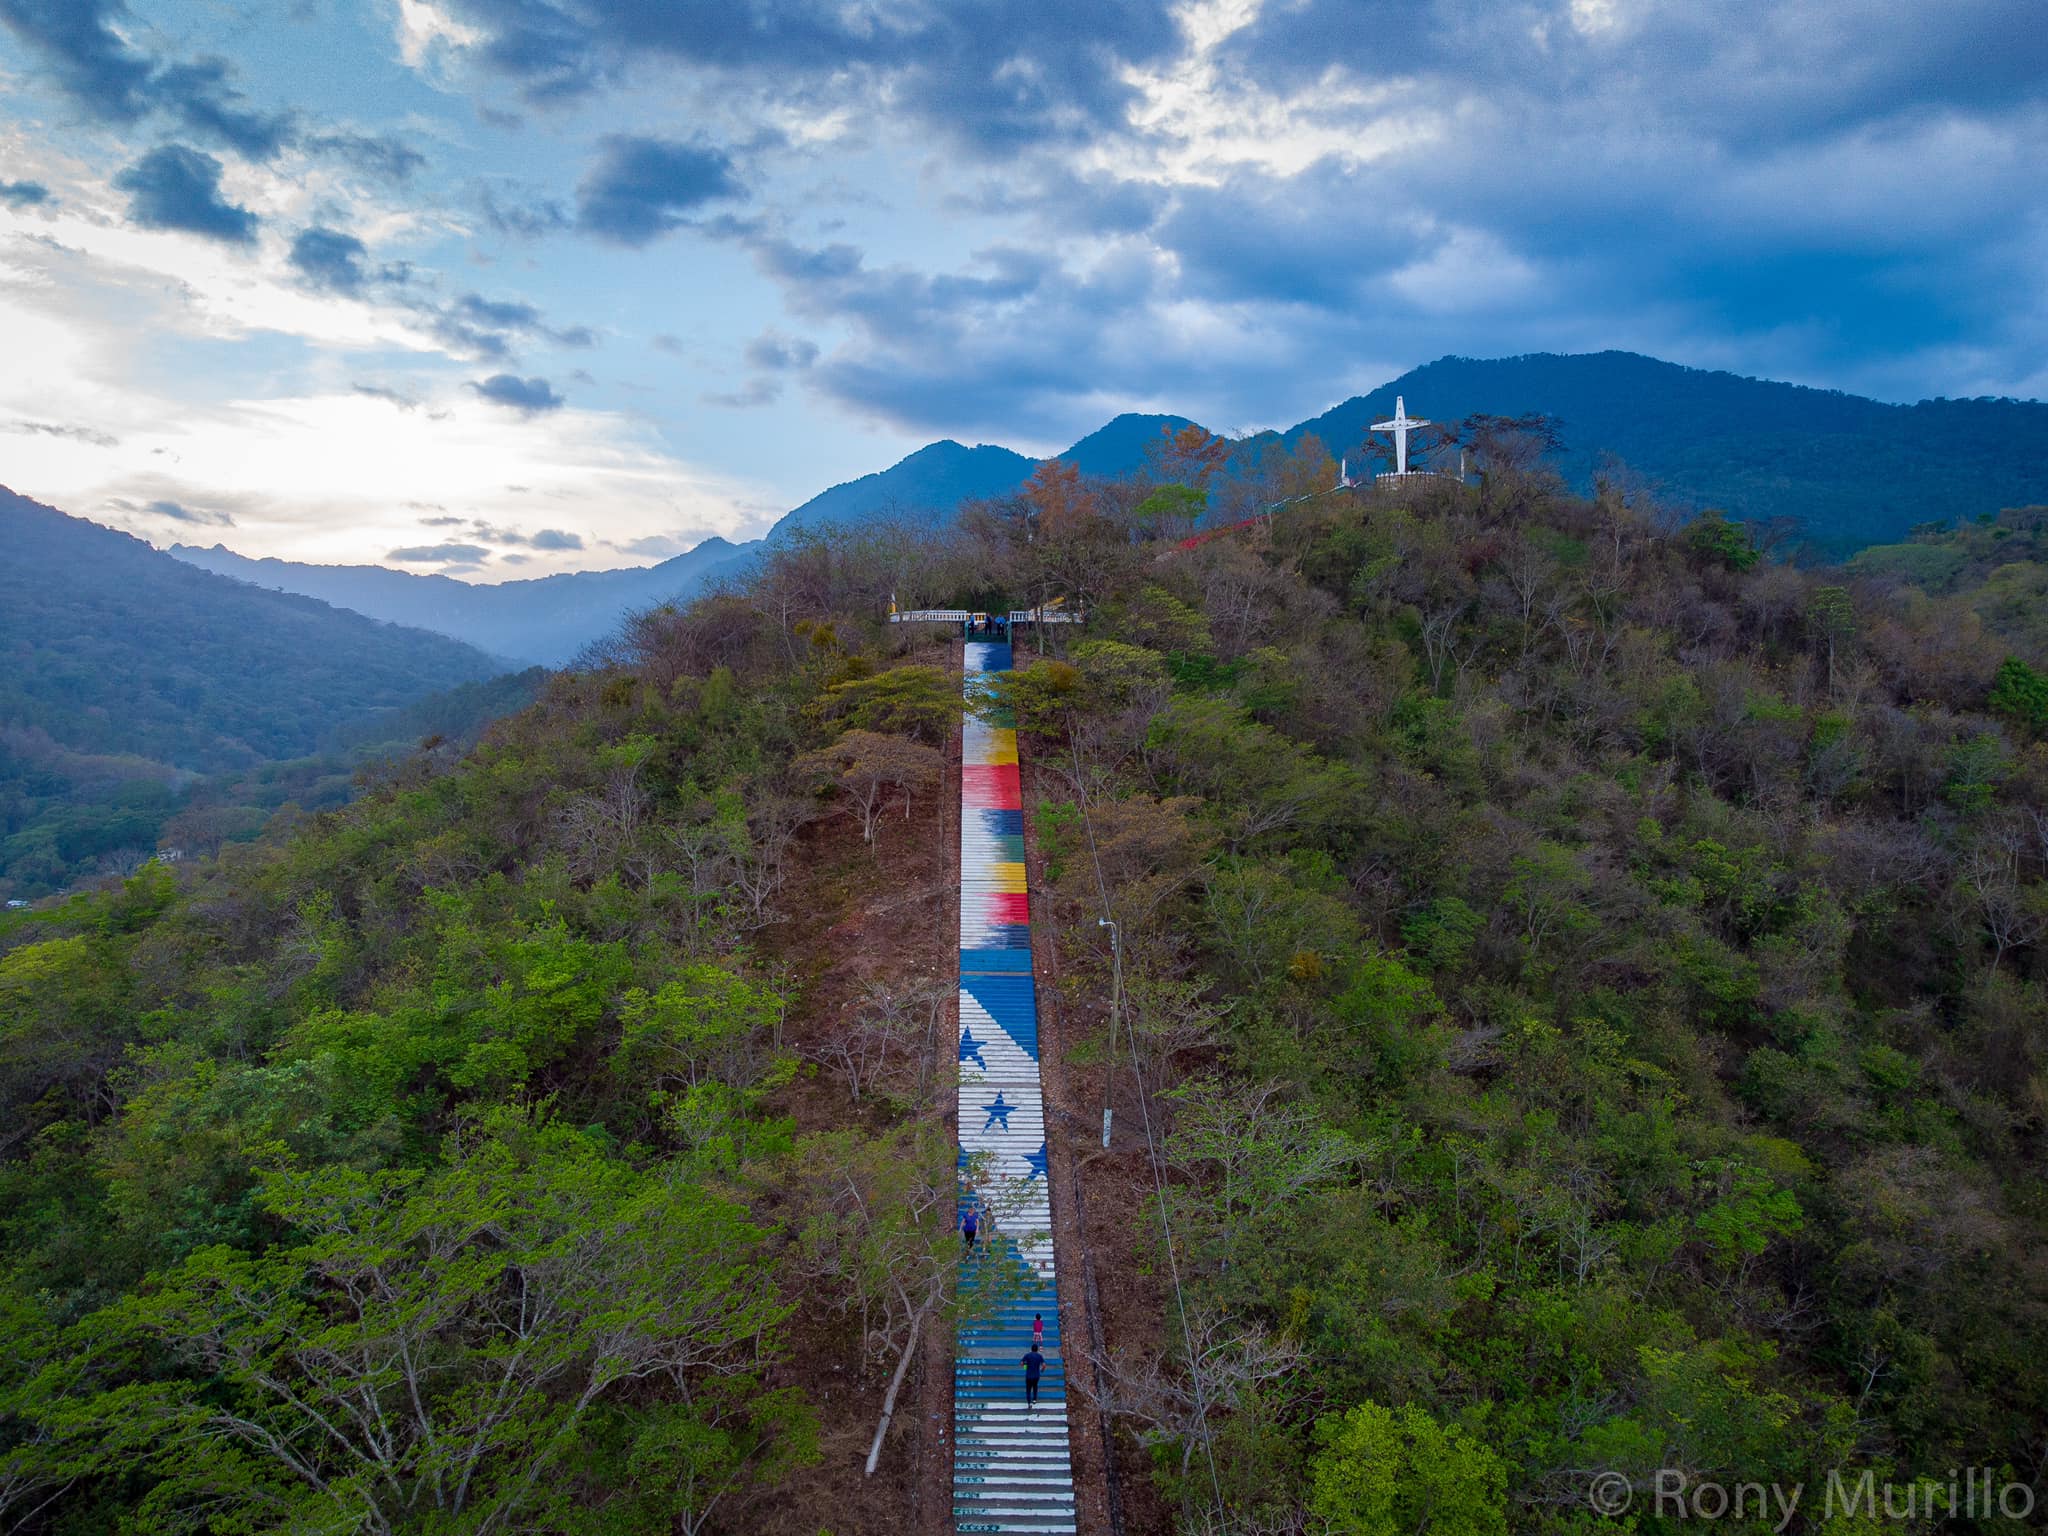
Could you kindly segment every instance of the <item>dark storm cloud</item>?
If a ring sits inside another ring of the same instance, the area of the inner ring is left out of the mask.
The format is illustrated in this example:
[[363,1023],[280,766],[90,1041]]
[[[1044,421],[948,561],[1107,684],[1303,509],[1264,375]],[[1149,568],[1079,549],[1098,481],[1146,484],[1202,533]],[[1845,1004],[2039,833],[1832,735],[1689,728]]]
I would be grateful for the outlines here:
[[363,266],[366,248],[362,241],[341,231],[314,225],[295,236],[288,258],[311,285],[331,292],[354,294],[360,291],[368,275]]
[[42,60],[50,79],[88,118],[107,123],[129,126],[158,111],[176,121],[186,133],[253,159],[271,159],[293,137],[294,119],[289,112],[267,113],[250,109],[232,81],[233,68],[226,60],[209,56],[181,62],[163,62],[133,47],[121,33],[139,30],[137,20],[120,0],[0,0],[0,22]]
[[663,59],[738,74],[813,102],[822,94],[887,100],[953,139],[1000,157],[1047,141],[1078,142],[1121,117],[1132,98],[1124,67],[1168,56],[1177,45],[1177,29],[1165,6],[1152,0],[921,0],[886,7],[842,5],[835,0],[786,0],[773,6],[733,0],[677,5],[664,0],[625,0],[599,7],[558,0],[457,0],[454,10],[485,34],[482,57],[539,99],[579,94],[621,77],[636,60]]
[[615,244],[639,247],[680,226],[690,212],[708,203],[742,195],[730,158],[717,147],[701,142],[679,142],[625,135],[610,135],[601,141],[599,156],[577,189],[577,227]]
[[1576,27],[1569,5],[1488,5],[1466,0],[1309,0],[1267,7],[1219,51],[1224,66],[1248,80],[1301,87],[1316,83],[1333,62],[1384,77],[1390,62],[1402,76],[1458,84],[1479,97],[1504,93],[1559,102],[1632,99],[1645,114],[1611,124],[1615,139],[1637,137],[1647,122],[1683,120],[1718,142],[1750,148],[1823,133],[1898,111],[1995,110],[2038,98],[2048,67],[2048,38],[2033,0],[1959,0],[1936,7],[1900,6],[1888,0],[1733,0],[1714,6],[1613,6],[1611,18]]
[[0,203],[17,210],[35,206],[46,206],[54,200],[47,187],[40,183],[26,180],[10,181],[0,180]]
[[150,87],[162,109],[176,117],[188,131],[252,160],[271,160],[292,138],[294,126],[291,114],[254,112],[241,105],[243,96],[229,84],[231,67],[224,59],[210,57],[158,69]]
[[[2038,379],[2048,336],[2037,295],[2048,191],[2048,35],[2033,4],[1976,0],[1910,16],[1879,0],[1742,0],[1728,8],[1305,0],[1269,5],[1203,63],[1204,110],[1222,146],[1257,144],[1276,120],[1330,144],[1323,159],[1210,160],[1196,177],[1156,175],[1151,166],[1185,153],[1173,115],[1138,126],[1084,65],[1043,70],[1030,24],[1004,42],[1046,109],[970,109],[959,131],[1017,157],[985,162],[943,199],[949,211],[1008,219],[1035,251],[1110,250],[1081,270],[991,251],[953,272],[870,266],[853,244],[791,239],[769,212],[704,221],[704,232],[745,244],[797,317],[842,322],[849,338],[804,374],[808,387],[911,432],[1062,431],[1109,401],[1216,401],[1204,409],[1269,419],[1379,381],[1370,372],[1444,355],[1625,347],[1914,398],[1962,367],[1993,381]],[[931,105],[890,41],[945,25],[911,6],[880,25],[864,64],[823,87],[920,121]],[[1061,156],[1062,123],[1094,124],[1131,179],[1119,180]],[[1237,359],[1183,344],[1168,309],[1180,306],[1244,347]],[[747,68],[728,51],[653,44],[712,68]],[[997,131],[1006,117],[1044,129],[1032,155]],[[1142,51],[1112,18],[1099,46],[1131,59]],[[717,401],[761,398],[761,381]]]
[[247,244],[254,240],[258,219],[248,210],[226,202],[219,193],[222,163],[211,156],[181,145],[164,145],[114,177],[114,187],[129,194],[129,218],[142,227],[191,232],[229,243]]
[[[756,261],[781,287],[792,312],[850,325],[854,338],[802,371],[811,386],[858,413],[916,432],[932,428],[1000,436],[1059,434],[1109,378],[1127,384],[1144,370],[1163,388],[1193,384],[1187,352],[1148,335],[1151,307],[1164,296],[1159,265],[1141,252],[1076,271],[1039,252],[1001,246],[977,254],[978,272],[931,274],[903,266],[870,267],[858,249],[843,244],[814,249],[778,237],[749,242]],[[772,379],[714,403],[756,405]]]
[[115,31],[112,22],[129,18],[120,0],[0,0],[0,22],[43,60],[54,83],[91,115],[103,121],[133,123],[153,106],[148,92],[156,71],[151,61],[131,48]]
[[556,393],[544,377],[523,378],[501,373],[467,386],[484,399],[529,415],[556,410],[566,403],[563,397]]

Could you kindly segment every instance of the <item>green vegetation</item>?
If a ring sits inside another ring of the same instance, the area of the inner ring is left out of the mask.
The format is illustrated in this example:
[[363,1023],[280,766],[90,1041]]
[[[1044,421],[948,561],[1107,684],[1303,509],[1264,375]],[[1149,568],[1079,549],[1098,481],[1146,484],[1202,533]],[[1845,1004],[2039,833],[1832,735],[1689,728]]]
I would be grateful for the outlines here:
[[[2042,659],[1975,616],[1982,581],[1931,593],[1857,571],[1807,573],[1763,557],[1734,524],[1688,533],[1615,486],[1579,500],[1532,463],[1498,461],[1482,490],[1446,484],[1406,499],[1336,496],[1184,552],[1159,536],[1158,488],[1050,472],[945,531],[882,528],[782,547],[747,586],[635,619],[600,669],[561,675],[467,755],[423,753],[349,806],[0,929],[0,1512],[24,1531],[777,1531],[908,1526],[906,1485],[825,1480],[864,1457],[885,1386],[956,1309],[944,987],[895,955],[934,926],[905,905],[866,932],[857,979],[840,967],[860,883],[938,837],[934,756],[952,721],[946,676],[881,614],[981,594],[1088,605],[1090,626],[1022,638],[1007,695],[1026,735],[1041,942],[1056,943],[1072,1102],[1091,1105],[1115,1065],[1116,1147],[1080,1166],[1112,1310],[1100,1366],[1140,1528],[1212,1532],[1595,1532],[1589,1481],[1607,1473],[1636,1490],[1635,1530],[1678,1529],[1648,1503],[1656,1473],[1820,1489],[1837,1466],[1900,1483],[1970,1465],[2037,1482],[2048,1403],[2048,1224],[2039,1157],[2048,1104],[2048,749],[2032,718]],[[1108,915],[1121,926],[1128,1034],[1107,1052]]]
[[[1589,1487],[1603,1473],[1634,1489],[1639,1530],[1677,1529],[1649,1508],[1656,1475],[1820,1488],[1838,1465],[1902,1483],[1973,1463],[2037,1485],[2048,1404],[2048,1223],[2038,1158],[2048,1099],[2048,759],[2037,721],[2041,656],[1981,611],[1999,569],[1977,547],[2028,548],[2035,513],[1928,536],[1928,547],[1973,551],[1938,593],[1872,571],[1804,572],[1763,558],[1748,529],[1714,514],[1679,528],[1613,481],[1593,501],[1567,496],[1534,463],[1493,464],[1485,489],[1314,503],[1264,529],[1164,557],[1129,542],[1118,494],[1097,491],[1095,545],[1068,511],[1068,549],[1017,548],[1018,564],[1086,569],[1103,623],[1008,685],[1042,786],[1034,820],[1047,881],[1034,912],[1057,928],[1075,1005],[1102,1021],[1109,959],[1096,916],[1120,922],[1134,1049],[1160,1146],[1178,1289],[1152,1211],[1128,1212],[1132,1283],[1148,1288],[1166,1364],[1111,1335],[1111,1391],[1180,1530],[1594,1531]],[[1129,1049],[1118,1050],[1121,1161],[1089,1163],[1088,1206],[1152,1198]],[[1993,1515],[1949,1529],[2016,1530]]]
[[[478,682],[499,668],[469,646],[205,574],[126,536],[0,491],[0,658],[0,894],[16,898],[47,896],[90,876],[128,873],[161,846],[201,852],[254,832],[268,813],[290,802],[312,811],[345,801],[353,772],[379,748],[433,734],[470,736],[486,719],[531,700],[535,679]],[[429,719],[420,700],[447,689]]]
[[[859,1456],[826,1465],[819,1407],[835,1390],[867,1446],[887,1376],[955,1311],[954,1154],[940,1124],[943,990],[890,970],[805,1014],[810,958],[776,951],[785,920],[837,922],[849,883],[883,879],[872,854],[798,764],[839,741],[938,755],[900,730],[946,733],[932,705],[942,668],[882,669],[870,622],[859,645],[817,643],[724,608],[713,625],[724,664],[688,670],[699,614],[655,613],[634,627],[610,672],[562,676],[465,758],[441,747],[415,756],[352,804],[173,868],[153,863],[116,887],[0,924],[0,1525],[37,1532],[353,1529],[397,1532],[817,1530],[804,1478],[858,1475]],[[938,825],[921,777],[914,805],[882,785],[872,808]],[[998,1241],[981,1295],[1006,1285]],[[854,1094],[818,1091],[821,1070],[846,1079]]]

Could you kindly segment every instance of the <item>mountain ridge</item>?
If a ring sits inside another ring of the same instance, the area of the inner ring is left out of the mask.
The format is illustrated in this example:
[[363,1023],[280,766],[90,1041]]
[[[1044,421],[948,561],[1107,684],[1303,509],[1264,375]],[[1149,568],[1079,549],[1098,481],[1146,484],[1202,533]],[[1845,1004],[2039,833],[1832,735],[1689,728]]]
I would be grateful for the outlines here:
[[[1573,490],[1589,490],[1604,455],[1612,453],[1681,508],[1716,507],[1745,520],[1797,516],[1816,545],[1838,553],[1902,536],[1914,523],[1967,517],[2048,499],[2048,404],[2001,399],[1927,400],[1908,405],[1610,350],[1581,354],[1532,353],[1497,359],[1441,357],[1287,428],[1234,440],[1247,449],[1273,440],[1292,445],[1313,431],[1333,455],[1362,461],[1368,425],[1404,396],[1416,413],[1447,424],[1477,413],[1511,416],[1540,412],[1559,419],[1564,446],[1554,461]],[[1012,494],[1042,461],[999,445],[940,439],[877,471],[829,487],[777,519],[763,539],[736,544],[715,538],[659,565],[535,578],[488,587],[374,567],[319,567],[173,545],[171,553],[225,574],[343,602],[341,582],[316,573],[353,569],[408,583],[447,583],[447,589],[384,585],[382,598],[362,593],[360,612],[429,627],[431,614],[405,603],[425,590],[459,611],[443,631],[507,656],[559,665],[638,606],[688,597],[721,572],[734,575],[774,541],[890,513],[944,515],[965,499]],[[1122,413],[1057,455],[1089,474],[1112,478],[1139,472],[1160,435],[1194,423],[1184,415]],[[540,612],[526,602],[545,593]]]

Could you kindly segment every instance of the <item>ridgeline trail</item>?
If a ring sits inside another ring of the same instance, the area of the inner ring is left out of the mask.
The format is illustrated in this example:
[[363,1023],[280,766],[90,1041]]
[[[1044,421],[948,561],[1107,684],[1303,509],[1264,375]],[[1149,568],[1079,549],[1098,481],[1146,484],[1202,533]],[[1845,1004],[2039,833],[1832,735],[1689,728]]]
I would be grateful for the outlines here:
[[[994,1265],[1021,1262],[990,1311],[962,1324],[955,1345],[953,1507],[957,1532],[1073,1533],[1076,1517],[1051,1218],[1048,1160],[1023,842],[1023,812],[1014,722],[981,702],[991,675],[1010,669],[1011,647],[969,639],[965,646],[960,867],[959,1124],[962,1211],[973,1205],[983,1218],[982,1240],[961,1283],[969,1289],[998,1278]],[[1036,1407],[1025,1402],[1023,1356],[1032,1343],[1034,1317],[1043,1318],[1045,1363]]]

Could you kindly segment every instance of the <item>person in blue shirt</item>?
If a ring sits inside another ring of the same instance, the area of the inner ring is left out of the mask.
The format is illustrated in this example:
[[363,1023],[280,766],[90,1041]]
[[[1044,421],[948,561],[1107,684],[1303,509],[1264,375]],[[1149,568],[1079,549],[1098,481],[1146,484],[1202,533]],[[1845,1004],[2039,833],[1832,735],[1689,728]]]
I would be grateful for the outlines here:
[[1042,1371],[1046,1360],[1035,1342],[1022,1358],[1025,1375],[1024,1384],[1027,1406],[1035,1407]]

